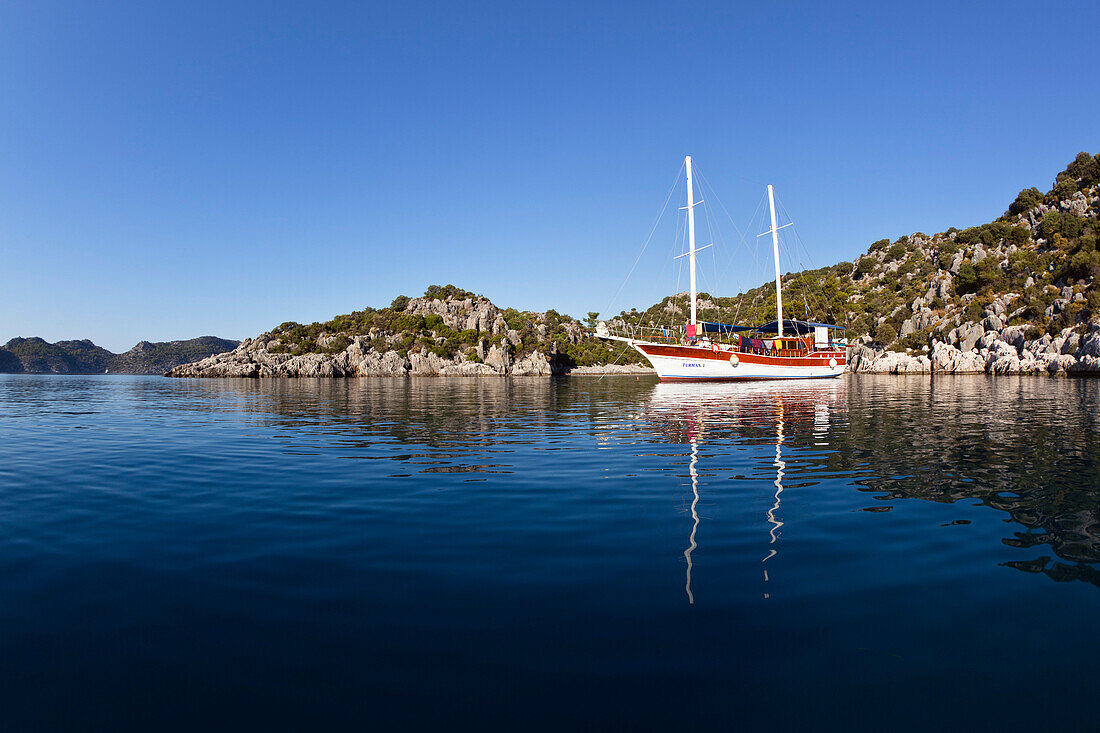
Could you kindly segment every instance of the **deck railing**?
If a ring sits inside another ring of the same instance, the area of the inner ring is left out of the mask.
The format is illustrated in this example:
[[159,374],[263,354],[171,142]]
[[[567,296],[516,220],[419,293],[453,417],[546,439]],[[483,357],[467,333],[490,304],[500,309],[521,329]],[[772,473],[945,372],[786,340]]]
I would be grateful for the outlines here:
[[[756,338],[762,342],[760,347],[738,345],[738,335],[732,335],[732,341],[723,341],[723,336],[729,338],[730,334],[702,334],[689,342],[684,331],[678,328],[668,328],[619,323],[606,325],[606,331],[597,330],[596,335],[607,335],[641,341],[674,345],[684,345],[709,346],[717,343],[722,351],[729,353],[753,353],[776,356],[804,356],[815,350],[842,350],[846,347],[843,341],[831,342],[827,345],[818,345],[803,338],[784,337],[783,341],[787,343],[797,340],[801,347],[795,349],[781,348],[774,348],[775,338]],[[765,342],[772,342],[773,348],[766,348]]]
[[607,334],[623,338],[661,343],[676,344],[682,343],[685,333],[679,329],[648,326],[640,326],[632,324],[607,324]]

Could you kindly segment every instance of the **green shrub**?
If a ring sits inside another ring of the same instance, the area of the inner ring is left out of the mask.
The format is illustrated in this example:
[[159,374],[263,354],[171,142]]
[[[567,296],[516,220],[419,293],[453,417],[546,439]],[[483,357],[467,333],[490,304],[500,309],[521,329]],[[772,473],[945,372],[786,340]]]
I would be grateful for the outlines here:
[[853,274],[854,277],[859,278],[872,272],[877,262],[875,258],[869,255],[865,255],[860,257],[856,264],[856,268]]
[[975,267],[978,283],[978,289],[989,288],[996,290],[1000,289],[1003,285],[1003,273],[998,262],[992,257],[986,257],[979,262]]
[[451,284],[444,285],[446,286],[432,285],[424,293],[425,298],[436,300],[444,300],[453,299],[462,300],[480,297],[474,293],[457,287]]
[[1100,288],[1099,290],[1095,284],[1086,291],[1086,306],[1093,317],[1100,315]]
[[1076,156],[1075,160],[1068,165],[1065,171],[1056,177],[1056,182],[1072,181],[1075,188],[1083,189],[1100,182],[1100,153],[1095,157],[1085,152],[1081,152]]
[[892,260],[897,260],[903,258],[906,252],[906,244],[899,240],[890,247],[886,255]]
[[975,299],[968,304],[965,311],[965,317],[968,322],[977,322],[983,319],[983,307],[979,301]]
[[950,240],[945,240],[939,247],[935,257],[937,265],[939,269],[948,269],[956,253],[959,249],[959,245],[955,242]]
[[1014,274],[1021,275],[1032,272],[1036,269],[1037,259],[1034,252],[1028,249],[1018,249],[1009,255],[1008,260],[1008,267],[1010,272]]
[[1015,216],[1026,212],[1042,203],[1044,196],[1037,188],[1031,187],[1020,191],[1020,192],[1005,214]]
[[1067,264],[1063,270],[1062,276],[1076,278],[1100,277],[1100,254],[1094,250],[1081,249],[1071,256]]
[[978,274],[974,266],[969,262],[963,262],[958,273],[954,279],[954,288],[956,295],[963,295],[977,291],[979,286],[979,281]]
[[342,334],[335,337],[333,341],[324,350],[326,353],[337,354],[344,351],[351,344],[351,339],[347,336]]
[[396,330],[404,332],[418,332],[425,329],[425,317],[417,314],[404,314],[397,319],[395,324]]
[[1022,246],[1030,240],[1030,232],[1025,227],[1013,226],[1009,228],[1004,237],[1007,243],[1015,245],[1018,247]]
[[900,339],[899,344],[907,349],[918,350],[927,345],[930,334],[926,331],[919,331],[908,334]]
[[1044,216],[1039,226],[1039,235],[1045,239],[1052,240],[1055,234],[1061,235],[1067,239],[1072,239],[1080,235],[1083,230],[1083,222],[1079,218],[1064,212],[1056,211],[1049,211]]

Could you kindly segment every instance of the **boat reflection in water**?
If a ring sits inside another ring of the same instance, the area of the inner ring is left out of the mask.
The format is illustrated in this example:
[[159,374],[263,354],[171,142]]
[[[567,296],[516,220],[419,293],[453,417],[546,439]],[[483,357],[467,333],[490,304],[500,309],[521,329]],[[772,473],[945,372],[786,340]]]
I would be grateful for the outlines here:
[[[716,459],[724,446],[774,444],[774,457],[767,469],[774,474],[772,502],[762,518],[767,538],[762,560],[764,583],[769,581],[767,563],[779,553],[782,523],[781,512],[784,474],[787,468],[783,452],[788,432],[796,433],[819,445],[826,439],[831,415],[844,408],[846,401],[846,382],[838,380],[826,382],[764,382],[701,386],[692,384],[661,383],[655,386],[645,408],[645,418],[671,441],[691,445],[688,467],[692,497],[689,511],[692,521],[684,556],[686,564],[685,590],[689,605],[695,601],[692,589],[693,555],[698,546],[700,487],[700,446],[718,449],[709,456]],[[745,474],[754,473],[760,466],[750,466]],[[766,589],[763,598],[770,597]]]

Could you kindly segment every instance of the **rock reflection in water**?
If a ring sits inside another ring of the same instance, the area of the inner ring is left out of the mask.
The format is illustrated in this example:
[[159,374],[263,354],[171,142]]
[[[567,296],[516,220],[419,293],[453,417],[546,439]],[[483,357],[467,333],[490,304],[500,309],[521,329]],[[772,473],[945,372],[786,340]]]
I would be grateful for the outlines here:
[[[691,445],[692,521],[685,547],[688,592],[699,528],[700,472],[708,469],[707,450],[719,442],[775,446],[772,460],[751,468],[759,476],[767,469],[775,486],[772,509],[761,519],[769,525],[767,557],[773,558],[781,542],[784,478],[790,453],[815,449],[824,470],[833,476],[850,476],[856,488],[876,495],[871,511],[889,509],[891,501],[912,498],[941,503],[973,501],[1006,513],[1020,528],[1002,539],[1007,546],[1037,549],[1034,559],[1006,563],[1017,570],[1100,585],[1095,564],[1100,561],[1100,390],[1096,380],[1059,380],[1022,377],[902,377],[864,375],[826,382],[723,385],[674,385],[620,378],[540,379],[212,380],[160,383],[135,381],[128,389],[171,395],[180,410],[237,409],[267,423],[285,427],[288,450],[308,450],[310,434],[339,435],[339,445],[352,456],[406,461],[412,474],[428,471],[505,472],[523,470],[507,457],[511,446],[591,430],[598,442],[616,431],[642,433],[666,443]],[[409,452],[395,456],[392,447],[410,445]]]
[[1046,545],[1058,560],[1042,554],[1031,561],[1006,563],[1020,570],[1045,574],[1058,581],[1077,579],[1100,585],[1095,565],[1100,559],[1100,404],[1095,380],[1057,380],[1007,376],[993,379],[974,377],[905,378],[912,388],[903,392],[881,378],[853,379],[849,385],[850,421],[847,431],[834,436],[839,450],[829,464],[839,470],[868,463],[874,476],[858,482],[883,500],[916,498],[938,502],[973,500],[1006,513],[1026,529],[1003,539],[1005,544],[1022,548]]
[[[971,377],[905,378],[864,376],[833,383],[762,383],[755,385],[655,385],[645,415],[667,441],[691,443],[695,455],[700,445],[728,440],[774,443],[775,502],[765,517],[770,526],[767,562],[779,551],[785,442],[798,447],[827,446],[824,468],[832,475],[850,474],[859,489],[875,493],[878,500],[919,499],[947,504],[971,499],[1006,513],[1024,529],[1002,539],[1006,545],[1021,548],[1047,546],[1057,560],[1044,553],[1029,561],[1009,561],[1005,565],[1030,573],[1043,573],[1057,581],[1082,580],[1100,586],[1096,563],[1100,561],[1100,413],[1097,385],[1094,381]],[[698,494],[696,460],[692,459],[693,493]],[[695,550],[697,522],[693,522],[690,550]],[[886,503],[868,510],[888,510]],[[845,419],[831,421],[839,412]]]

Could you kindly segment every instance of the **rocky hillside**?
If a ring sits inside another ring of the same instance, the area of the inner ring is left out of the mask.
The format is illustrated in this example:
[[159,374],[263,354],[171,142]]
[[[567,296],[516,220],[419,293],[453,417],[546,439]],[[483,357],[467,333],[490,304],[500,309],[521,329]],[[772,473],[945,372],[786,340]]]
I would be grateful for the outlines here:
[[421,298],[397,297],[390,306],[378,309],[370,308],[309,325],[288,322],[241,344],[235,350],[171,369],[166,376],[185,377],[329,377],[439,375],[550,375],[618,362],[637,362],[637,355],[588,336],[584,324],[551,310],[543,313],[501,309],[484,297],[449,285],[430,287]]
[[239,342],[208,336],[188,340],[154,343],[142,341],[127,352],[116,354],[85,340],[60,341],[52,344],[38,337],[12,339],[0,349],[0,373],[57,373],[61,374],[104,373],[161,374],[172,367],[236,347]]
[[[808,313],[847,327],[848,338],[859,343],[851,368],[862,371],[1033,372],[1095,371],[1100,353],[1100,286],[1095,281],[1100,272],[1100,155],[1080,154],[1057,178],[1047,194],[1033,187],[1022,191],[999,220],[979,226],[929,235],[919,232],[892,241],[878,240],[856,261],[783,276],[784,303],[789,314]],[[701,294],[700,319],[751,324],[774,319],[774,282],[730,298]],[[620,324],[666,325],[684,323],[688,312],[687,295],[670,296],[644,312],[632,311],[615,318]]]
[[[783,276],[786,312],[843,324],[853,345],[851,367],[854,371],[917,372],[1063,373],[1100,371],[1100,251],[1100,156],[1081,153],[1056,179],[1047,194],[1033,188],[1023,190],[1000,219],[986,224],[929,235],[919,232],[892,241],[878,240],[858,260]],[[389,307],[367,309],[309,325],[288,322],[240,345],[236,350],[172,369],[168,376],[308,376],[553,374],[618,364],[629,370],[643,361],[638,353],[588,336],[598,314],[590,313],[584,324],[552,310],[540,313],[501,309],[482,296],[450,286],[433,286],[420,298],[398,297]],[[775,318],[774,283],[768,283],[732,298],[700,294],[699,317],[703,320],[755,325]],[[670,296],[646,310],[623,312],[611,320],[618,326],[675,326],[688,320],[687,294]]]

